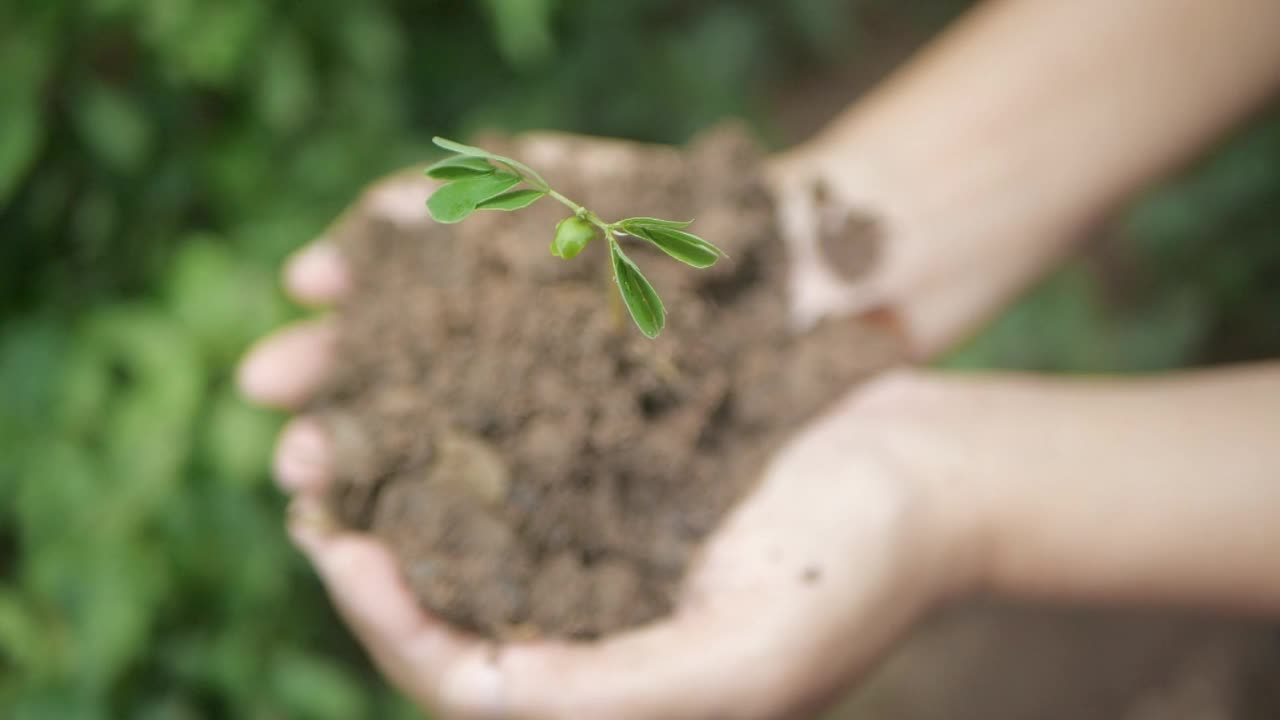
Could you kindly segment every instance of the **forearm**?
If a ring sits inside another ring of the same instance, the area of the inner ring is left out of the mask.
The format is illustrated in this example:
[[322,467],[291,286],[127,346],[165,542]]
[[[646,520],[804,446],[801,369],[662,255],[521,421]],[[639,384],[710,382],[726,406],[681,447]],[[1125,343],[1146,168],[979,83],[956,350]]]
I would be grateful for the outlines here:
[[1057,380],[998,377],[930,381],[929,402],[933,404],[931,475],[955,480],[942,488],[954,504],[974,509],[979,581],[993,591],[1017,595],[1097,601],[1153,602],[1280,611],[1280,364],[1242,369],[1191,373],[1158,380]]
[[[934,276],[885,278],[887,297],[912,293],[907,319],[927,347],[944,345],[1042,272],[1086,226],[1151,180],[1192,157],[1280,86],[1280,4],[1272,0],[1080,0],[1072,2],[993,0],[973,12],[814,139],[785,155],[780,164],[819,169],[843,199],[880,217],[887,233],[912,239],[901,250],[929,257],[897,263],[907,272]],[[954,274],[981,276],[981,283],[955,283]]]
[[1084,0],[1062,3],[1027,0],[1002,0],[989,3],[964,20],[872,96],[836,121],[812,144],[823,153],[884,172],[886,179],[910,184],[902,192],[920,194],[921,211],[942,220],[977,222],[1006,237],[1075,228],[1163,171],[1188,158],[1280,86],[1280,4],[1270,0],[1127,0]]

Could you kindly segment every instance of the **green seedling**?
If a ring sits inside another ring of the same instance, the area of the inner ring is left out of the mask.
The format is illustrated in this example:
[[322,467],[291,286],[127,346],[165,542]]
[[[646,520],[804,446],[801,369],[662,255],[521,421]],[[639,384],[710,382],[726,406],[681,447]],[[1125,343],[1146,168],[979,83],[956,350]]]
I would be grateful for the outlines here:
[[520,162],[471,146],[436,137],[434,144],[455,154],[427,168],[426,175],[445,183],[426,201],[431,216],[440,223],[457,223],[479,210],[515,211],[525,208],[547,196],[565,205],[574,213],[558,223],[551,245],[551,254],[566,260],[572,259],[594,240],[604,236],[609,246],[611,275],[636,326],[646,337],[656,338],[665,326],[666,313],[661,299],[633,261],[622,251],[619,238],[633,238],[651,243],[678,261],[699,269],[709,268],[725,255],[719,248],[685,230],[692,223],[643,217],[606,222],[595,213],[557,192],[535,171]]

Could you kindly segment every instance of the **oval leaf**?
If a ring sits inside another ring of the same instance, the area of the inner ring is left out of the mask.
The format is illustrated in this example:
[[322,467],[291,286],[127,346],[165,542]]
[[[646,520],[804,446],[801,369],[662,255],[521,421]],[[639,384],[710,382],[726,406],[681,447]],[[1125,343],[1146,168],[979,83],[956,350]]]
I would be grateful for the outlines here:
[[713,265],[725,254],[710,243],[695,235],[674,228],[658,226],[628,225],[624,220],[623,227],[628,233],[652,242],[670,256],[690,266],[701,269]]
[[563,259],[570,259],[576,256],[594,239],[596,234],[594,226],[590,223],[575,216],[563,219],[557,226],[555,235],[551,247],[552,254]]
[[494,156],[491,153],[478,147],[463,144],[437,136],[431,141],[436,145],[441,148],[461,155],[485,158]]
[[532,189],[522,189],[501,194],[484,201],[477,205],[477,209],[486,209],[510,211],[522,209],[532,204],[546,195],[543,191]]
[[519,173],[523,173],[528,181],[544,190],[549,189],[549,185],[543,177],[531,168],[513,159],[490,152],[481,148],[460,143],[437,136],[433,138],[433,143],[442,148],[466,156],[481,158],[505,165],[512,170]]
[[652,226],[665,227],[677,229],[684,229],[691,225],[693,221],[675,221],[644,217],[636,217],[623,220],[618,224],[625,226],[629,223],[638,226]]
[[637,326],[644,335],[651,339],[656,338],[665,326],[665,310],[661,301],[655,290],[631,260],[622,251],[616,242],[611,242],[610,246],[615,279],[624,302]]
[[502,172],[496,172],[491,174],[462,179],[451,183],[437,190],[427,202],[429,212],[436,221],[447,224],[459,222],[476,210],[479,204],[504,192],[520,182],[520,178],[514,174]]
[[497,170],[484,159],[474,157],[456,156],[448,158],[432,165],[425,171],[427,176],[439,180],[453,180],[490,174]]

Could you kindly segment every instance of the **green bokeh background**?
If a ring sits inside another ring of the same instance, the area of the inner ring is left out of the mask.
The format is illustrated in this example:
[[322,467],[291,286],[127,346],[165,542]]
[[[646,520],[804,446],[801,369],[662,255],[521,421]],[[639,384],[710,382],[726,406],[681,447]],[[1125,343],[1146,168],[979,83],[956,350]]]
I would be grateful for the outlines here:
[[[882,0],[455,0],[2,0],[0,21],[0,716],[18,718],[408,718],[420,715],[385,687],[335,617],[312,574],[287,544],[281,528],[282,501],[269,483],[267,458],[280,417],[244,405],[231,383],[235,359],[255,337],[299,314],[279,293],[275,274],[284,255],[318,233],[372,178],[430,158],[430,135],[544,127],[677,143],[725,116],[746,117],[772,146],[792,140],[965,6],[958,0],[898,4]],[[944,363],[963,367],[1017,367],[1072,371],[1138,371],[1280,354],[1280,112],[1273,111],[1243,130],[1200,166],[1152,193],[1099,234],[1101,239]]]

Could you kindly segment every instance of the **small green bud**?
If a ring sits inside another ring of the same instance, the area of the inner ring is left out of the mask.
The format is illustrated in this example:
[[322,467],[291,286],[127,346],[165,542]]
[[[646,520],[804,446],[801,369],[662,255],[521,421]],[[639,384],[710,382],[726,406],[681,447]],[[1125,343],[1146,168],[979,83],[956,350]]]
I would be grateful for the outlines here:
[[564,259],[570,259],[578,255],[596,236],[595,228],[591,223],[576,216],[572,216],[561,221],[557,226],[555,236],[551,246],[551,254]]

